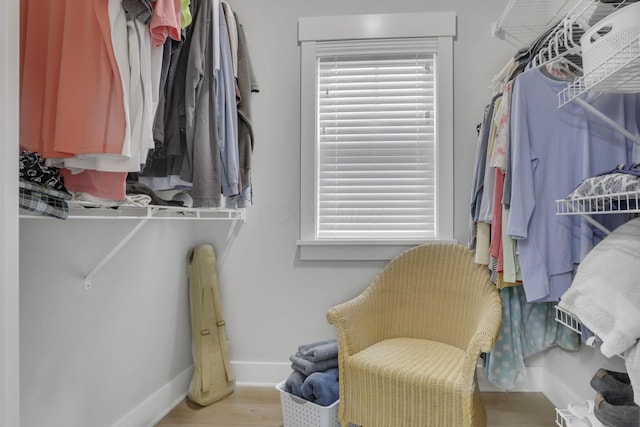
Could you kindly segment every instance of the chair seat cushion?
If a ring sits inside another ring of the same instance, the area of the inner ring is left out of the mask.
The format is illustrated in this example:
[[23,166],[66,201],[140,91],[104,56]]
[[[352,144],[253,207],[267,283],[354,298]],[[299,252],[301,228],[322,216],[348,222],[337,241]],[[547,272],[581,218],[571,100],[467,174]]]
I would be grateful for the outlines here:
[[350,366],[359,370],[380,370],[384,375],[402,377],[411,377],[413,381],[425,381],[431,383],[457,383],[461,376],[465,352],[457,347],[442,343],[428,340],[412,338],[394,338],[378,342],[354,355],[346,361]]
[[473,391],[463,384],[462,376],[465,353],[459,348],[443,343],[427,340],[411,338],[394,338],[379,342],[345,359],[340,373],[343,392],[350,398],[341,400],[342,410],[346,419],[357,424],[371,426],[395,425],[404,427],[443,426],[463,426],[463,410],[471,405]]

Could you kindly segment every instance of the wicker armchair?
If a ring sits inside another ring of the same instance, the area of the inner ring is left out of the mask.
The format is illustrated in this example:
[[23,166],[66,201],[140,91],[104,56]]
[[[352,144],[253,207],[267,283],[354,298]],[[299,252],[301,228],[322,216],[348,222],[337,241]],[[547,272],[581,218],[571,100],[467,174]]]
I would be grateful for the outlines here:
[[329,309],[327,318],[335,328],[339,345],[340,393],[339,420],[343,427],[351,423],[367,427],[447,427],[486,426],[486,413],[477,388],[476,368],[479,355],[492,349],[496,342],[501,321],[501,303],[497,289],[490,281],[485,267],[475,264],[472,251],[462,245],[437,243],[416,247],[406,251],[390,262],[362,294],[349,301]]

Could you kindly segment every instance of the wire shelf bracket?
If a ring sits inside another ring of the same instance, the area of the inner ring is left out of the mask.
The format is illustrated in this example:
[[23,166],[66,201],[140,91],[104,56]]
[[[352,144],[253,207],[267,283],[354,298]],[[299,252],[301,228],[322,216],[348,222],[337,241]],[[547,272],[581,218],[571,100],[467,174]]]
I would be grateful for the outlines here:
[[[91,290],[93,286],[93,280],[97,273],[132,239],[149,220],[225,220],[245,222],[245,209],[205,208],[193,208],[151,205],[146,206],[121,205],[114,207],[106,207],[87,202],[69,201],[69,215],[67,220],[139,220],[136,224],[118,243],[85,277],[83,283],[84,290]],[[20,219],[36,219],[53,220],[48,217],[27,212],[21,212]]]
[[129,240],[134,237],[143,226],[147,223],[150,218],[148,217],[139,221],[133,229],[110,251],[86,276],[84,280],[84,290],[91,290],[93,277],[112,259]]

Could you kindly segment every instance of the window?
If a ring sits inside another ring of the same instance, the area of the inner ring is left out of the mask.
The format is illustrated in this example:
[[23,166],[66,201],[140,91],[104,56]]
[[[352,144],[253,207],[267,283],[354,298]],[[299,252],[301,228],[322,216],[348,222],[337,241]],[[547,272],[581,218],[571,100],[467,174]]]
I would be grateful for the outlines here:
[[402,39],[389,42],[373,40],[364,43],[324,42],[317,44],[317,161],[318,175],[317,188],[316,235],[318,240],[333,239],[381,240],[388,239],[435,239],[435,233],[435,105],[435,44],[425,40]]
[[301,225],[300,254],[302,259],[390,259],[403,249],[427,241],[452,239],[452,81],[452,37],[455,32],[455,14],[447,12],[422,14],[362,15],[320,18],[300,18],[299,37],[302,49],[301,170]]

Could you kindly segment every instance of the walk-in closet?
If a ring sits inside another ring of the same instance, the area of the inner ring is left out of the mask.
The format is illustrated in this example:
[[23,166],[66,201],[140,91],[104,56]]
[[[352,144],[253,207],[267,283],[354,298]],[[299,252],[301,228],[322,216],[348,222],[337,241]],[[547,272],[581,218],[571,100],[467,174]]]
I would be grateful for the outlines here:
[[[634,186],[639,144],[637,116],[638,76],[636,64],[639,55],[635,14],[640,11],[634,1],[566,1],[556,2],[510,1],[492,28],[493,34],[518,49],[491,81],[492,97],[485,109],[479,135],[471,209],[475,230],[469,238],[494,277],[503,301],[503,324],[497,347],[487,357],[486,371],[489,378],[510,385],[504,368],[513,363],[512,354],[504,355],[500,348],[512,348],[522,355],[552,348],[545,356],[545,366],[559,381],[568,381],[566,372],[580,372],[584,379],[574,378],[546,394],[556,405],[556,425],[636,425],[638,405],[634,400],[636,338],[623,343],[619,335],[625,335],[638,315],[625,307],[634,305],[635,285],[629,285],[617,275],[631,275],[638,252],[631,249],[637,240],[634,226],[638,210],[638,192]],[[536,323],[519,323],[521,311],[526,317],[544,307]],[[600,381],[615,378],[616,392]],[[537,339],[536,327],[544,330],[545,340]],[[569,370],[567,364],[580,362],[580,369]],[[519,338],[510,333],[515,329],[523,332]],[[592,366],[592,372],[582,370]]]
[[[633,391],[640,393],[640,301],[637,296],[638,218],[640,207],[640,3],[635,0],[398,0],[391,3],[377,0],[3,0],[0,5],[0,120],[2,176],[0,223],[0,427],[135,427],[209,425],[288,425],[285,385],[305,344],[335,341],[337,334],[326,313],[362,294],[400,253],[425,243],[458,244],[469,248],[500,301],[502,314],[492,347],[477,359],[476,378],[469,381],[483,399],[489,427],[513,425],[603,426],[593,409],[607,406],[608,425],[623,426],[638,413]],[[220,402],[200,407],[187,397],[194,376],[193,315],[189,295],[191,251],[200,244],[213,246],[222,319],[214,324],[226,334],[235,391]],[[395,97],[414,96],[411,118],[401,117],[400,100],[389,113],[370,100],[362,112],[349,103],[357,91],[373,91],[374,83]],[[60,173],[68,187],[35,196],[33,183],[24,183],[29,164]],[[362,84],[353,77],[360,65],[373,79]],[[392,62],[402,72],[374,74]],[[330,406],[332,427],[340,406]]]

